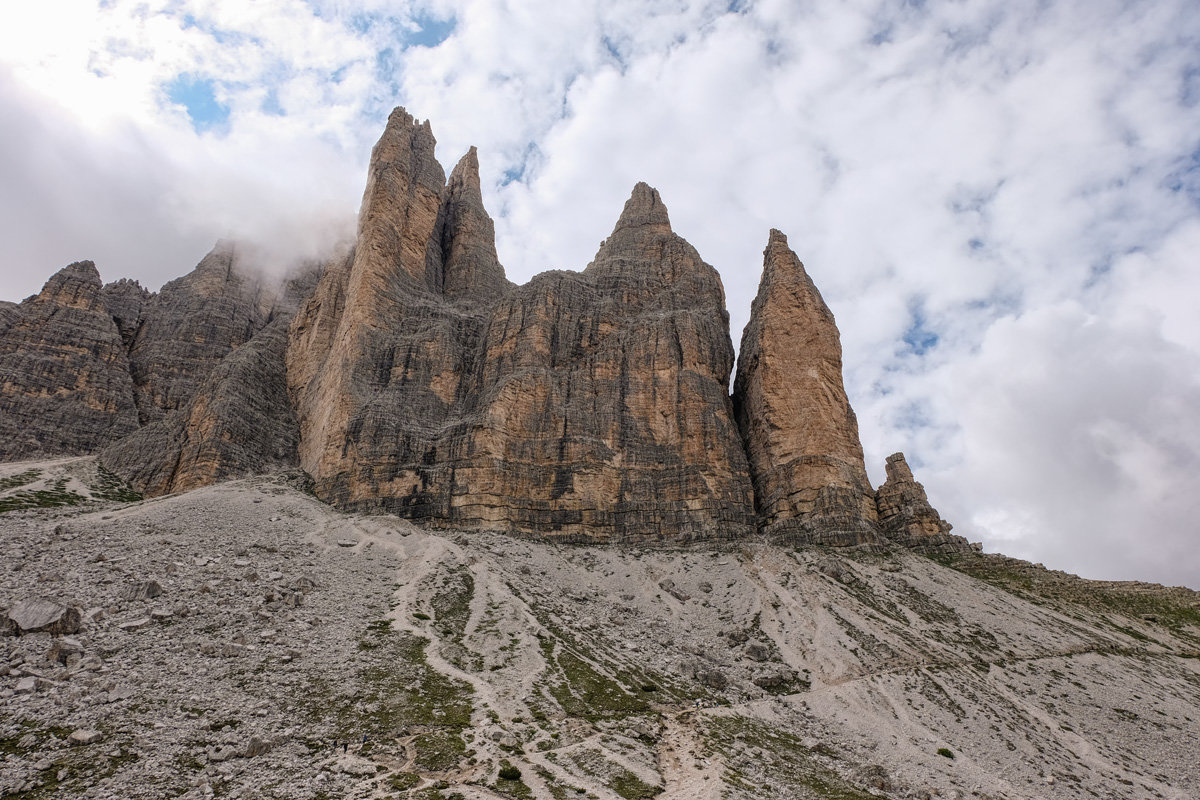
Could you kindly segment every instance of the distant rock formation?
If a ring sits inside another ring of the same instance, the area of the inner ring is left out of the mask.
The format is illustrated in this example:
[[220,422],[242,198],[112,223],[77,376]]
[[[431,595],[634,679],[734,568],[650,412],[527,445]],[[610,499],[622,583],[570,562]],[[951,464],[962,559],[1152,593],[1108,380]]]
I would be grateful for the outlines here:
[[927,551],[966,552],[972,549],[965,538],[950,534],[952,526],[943,520],[929,502],[924,487],[914,479],[903,453],[894,453],[886,459],[886,481],[875,493],[881,528],[888,539],[906,547]]
[[763,274],[748,325],[743,332],[733,396],[738,423],[746,445],[760,528],[769,535],[804,542],[844,545],[878,541],[878,521],[872,489],[866,473],[856,419],[843,386],[840,336],[831,312],[781,232],[772,229],[764,257]]
[[9,324],[0,335],[0,459],[13,460],[48,455],[91,452],[138,429],[128,357],[116,324],[101,299],[102,283],[94,263],[82,260],[66,267],[49,279],[39,294],[29,298],[8,312]]
[[437,527],[487,528],[574,541],[682,541],[764,535],[791,543],[878,545],[888,541],[926,549],[961,549],[898,454],[889,459],[887,483],[874,493],[867,478],[856,420],[843,386],[840,337],[833,316],[782,233],[771,230],[759,290],[743,337],[732,398],[728,390],[734,359],[721,278],[673,228],[657,190],[637,183],[609,237],[583,272],[549,271],[518,287],[508,281],[496,253],[494,224],[482,204],[478,155],[471,147],[446,180],[430,126],[397,108],[372,153],[355,242],[341,258],[299,270],[282,290],[264,279],[243,246],[221,241],[190,273],[151,293],[127,279],[103,286],[91,262],[71,264],[22,304],[0,303],[0,459],[100,452],[103,463],[148,495],[182,491],[238,475],[299,464],[312,476],[317,496],[341,508],[387,511]]

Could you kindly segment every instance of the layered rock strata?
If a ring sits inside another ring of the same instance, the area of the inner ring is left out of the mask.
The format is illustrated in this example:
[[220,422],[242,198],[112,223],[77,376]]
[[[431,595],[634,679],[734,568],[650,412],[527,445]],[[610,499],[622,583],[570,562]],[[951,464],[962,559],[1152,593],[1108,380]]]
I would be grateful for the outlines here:
[[289,327],[299,301],[310,295],[320,272],[314,268],[289,281],[278,303],[269,314],[271,321],[245,344],[231,352],[208,373],[186,405],[137,431],[101,452],[102,463],[146,494],[157,495],[197,488],[231,477],[296,465],[299,427],[287,395],[285,364]]
[[380,508],[440,525],[478,526],[587,539],[738,536],[752,531],[750,487],[727,393],[732,354],[720,278],[671,228],[658,192],[640,183],[610,237],[584,272],[546,272],[519,289],[509,285],[495,256],[493,225],[482,206],[475,151],[467,154],[442,187],[429,129],[398,109],[374,151],[354,259],[326,274],[314,297],[293,323],[287,375],[301,425],[301,463],[314,477],[318,495],[345,508]]
[[972,549],[965,538],[950,534],[952,526],[943,520],[929,502],[924,487],[914,479],[903,453],[894,453],[886,459],[886,482],[876,491],[876,501],[881,529],[888,539],[909,548],[929,551],[966,552]]
[[[200,381],[226,355],[249,340],[267,321],[270,300],[254,270],[241,265],[237,248],[231,242],[221,242],[187,275],[168,283],[156,294],[142,300],[129,352],[140,423],[146,424],[184,406],[192,398]],[[113,309],[124,334],[131,326],[131,322],[117,314],[133,306],[128,288],[119,293],[114,289]]]
[[103,304],[101,279],[92,261],[80,261],[67,266],[50,278],[38,295],[29,298],[9,312],[10,322],[0,335],[0,459],[11,460],[45,455],[89,452],[127,435],[138,427],[129,362],[118,328]]
[[764,256],[764,269],[749,321],[743,333],[733,395],[738,424],[746,447],[759,527],[769,535],[797,541],[840,545],[877,542],[878,522],[873,492],[866,473],[856,419],[843,386],[840,336],[833,316],[782,232],[772,229]]

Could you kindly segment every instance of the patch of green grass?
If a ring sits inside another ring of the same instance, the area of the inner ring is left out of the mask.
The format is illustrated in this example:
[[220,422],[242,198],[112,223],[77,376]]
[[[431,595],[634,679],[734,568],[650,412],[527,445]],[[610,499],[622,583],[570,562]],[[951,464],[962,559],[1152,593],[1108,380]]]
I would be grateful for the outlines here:
[[416,753],[414,765],[426,771],[439,772],[454,769],[466,755],[466,745],[458,729],[445,727],[439,727],[420,734],[415,737],[412,744]]
[[38,479],[41,475],[41,471],[36,469],[33,469],[0,479],[0,491],[4,491],[10,489],[26,485]]
[[951,749],[945,747],[941,747],[936,750],[938,755],[951,760],[955,759],[955,755]]
[[810,750],[803,745],[797,736],[785,731],[773,728],[759,721],[740,716],[708,717],[702,733],[706,756],[726,752],[739,737],[746,747],[756,747],[771,754],[770,783],[779,786],[776,792],[763,794],[767,776],[759,762],[753,762],[743,770],[728,766],[723,776],[726,784],[753,793],[758,797],[833,800],[868,800],[875,795],[843,778],[827,762],[837,757],[833,751],[821,745]]
[[615,793],[627,800],[641,800],[655,797],[663,791],[663,787],[647,784],[623,766],[608,759],[598,750],[587,748],[572,752],[568,758],[584,773],[602,782]]
[[144,497],[125,481],[101,464],[98,465],[96,483],[89,487],[94,498],[114,502],[139,502]]
[[[961,554],[940,556],[934,559],[944,565],[996,586],[1031,602],[1076,608],[1085,612],[1116,613],[1132,619],[1151,618],[1175,635],[1193,642],[1200,642],[1200,609],[1195,605],[1200,599],[1198,592],[1178,587],[1163,587],[1141,584],[1086,580],[1073,575],[1049,571],[1023,561],[993,555]],[[1154,641],[1126,626],[1118,626],[1110,620],[1105,620],[1124,633],[1140,640]]]
[[455,768],[466,755],[466,745],[461,734],[470,726],[473,689],[469,684],[451,679],[433,669],[426,660],[427,639],[394,630],[382,619],[370,624],[360,639],[353,672],[345,681],[334,682],[324,676],[312,676],[299,697],[299,709],[312,721],[323,724],[328,731],[339,738],[357,738],[365,733],[371,741],[393,737],[403,729],[415,729],[416,766],[420,770],[436,772]]
[[470,612],[470,604],[474,594],[474,581],[470,572],[464,568],[459,568],[448,573],[440,590],[434,595],[431,605],[439,624],[449,629],[452,640],[460,641],[464,635]]
[[37,508],[48,508],[80,505],[88,499],[65,488],[69,478],[64,477],[55,481],[50,489],[18,491],[0,499],[0,513]]
[[619,718],[647,712],[651,708],[641,697],[630,692],[619,681],[600,672],[586,661],[565,647],[556,647],[550,639],[542,639],[541,644],[547,662],[557,666],[560,678],[550,684],[549,689],[553,697],[567,714],[594,722],[599,720]]
[[414,788],[421,782],[421,778],[418,774],[411,772],[398,772],[387,777],[386,784],[388,788],[400,791],[406,791]]
[[622,769],[617,774],[610,778],[608,785],[614,792],[627,800],[643,800],[656,797],[664,791],[664,787],[648,784],[643,781],[630,771]]

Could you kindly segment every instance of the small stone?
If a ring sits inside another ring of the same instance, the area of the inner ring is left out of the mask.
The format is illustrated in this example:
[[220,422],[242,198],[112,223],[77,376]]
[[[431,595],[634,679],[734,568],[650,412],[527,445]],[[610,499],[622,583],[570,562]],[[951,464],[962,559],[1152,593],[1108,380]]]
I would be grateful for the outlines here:
[[253,758],[264,754],[269,751],[271,747],[270,743],[264,740],[255,737],[250,739],[244,752],[244,758]]
[[340,547],[349,548],[356,546],[358,544],[357,540],[351,539],[338,539],[336,544]]
[[760,642],[751,642],[745,646],[743,651],[746,656],[756,661],[767,661],[771,655],[770,649],[764,644]]
[[140,600],[151,599],[160,596],[163,592],[163,588],[156,580],[149,580],[140,582],[131,587],[126,594],[126,599],[133,601]]
[[164,621],[170,619],[174,616],[174,612],[169,609],[161,608],[152,609],[150,616],[153,621]]
[[71,733],[68,738],[68,742],[73,745],[89,745],[98,741],[102,738],[102,734],[96,730],[88,729],[79,729]]
[[152,620],[148,617],[145,617],[122,623],[117,627],[122,631],[127,632],[134,632],[142,629],[150,624]]
[[133,687],[126,685],[122,685],[116,687],[108,692],[106,696],[107,702],[116,702],[133,697],[135,693]]
[[15,690],[15,694],[33,694],[36,690],[36,678],[33,676],[25,676],[18,680]]
[[78,640],[68,637],[63,637],[54,641],[46,656],[46,660],[58,663],[64,666],[74,666],[80,662],[84,653],[84,649]]

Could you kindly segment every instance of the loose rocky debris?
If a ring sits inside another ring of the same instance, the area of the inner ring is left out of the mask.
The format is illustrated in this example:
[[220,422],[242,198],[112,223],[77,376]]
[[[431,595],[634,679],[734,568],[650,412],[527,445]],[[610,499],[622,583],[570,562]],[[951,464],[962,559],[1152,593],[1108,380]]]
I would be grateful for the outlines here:
[[[391,517],[344,516],[276,480],[261,477],[126,506],[18,511],[0,517],[0,603],[21,633],[0,638],[0,796],[26,798],[445,798],[781,798],[1188,798],[1200,779],[1194,752],[1200,718],[1200,596],[1182,589],[1087,582],[1020,562],[968,553],[944,557],[944,564],[907,551],[776,547],[759,544],[637,549],[554,545],[484,533],[433,535]],[[76,610],[76,629],[26,630],[26,621],[68,618]]]

